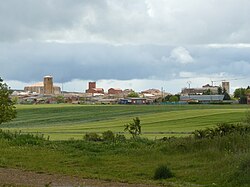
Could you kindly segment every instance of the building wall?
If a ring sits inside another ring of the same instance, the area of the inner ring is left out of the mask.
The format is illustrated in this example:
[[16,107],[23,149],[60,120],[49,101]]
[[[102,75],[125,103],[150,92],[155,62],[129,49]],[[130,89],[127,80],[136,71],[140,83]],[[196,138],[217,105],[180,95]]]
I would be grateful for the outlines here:
[[41,83],[37,83],[33,85],[29,86],[26,86],[24,89],[25,92],[35,92],[41,94],[46,94],[50,95],[55,94],[61,94],[61,88],[58,86],[53,86],[53,77],[51,76],[45,76],[44,79],[45,80]]
[[53,90],[53,78],[50,76],[45,76],[44,79],[44,94],[53,94],[54,93]]
[[53,89],[53,94],[61,94],[61,88],[57,86],[54,86]]
[[26,86],[24,89],[25,92],[37,92],[35,93],[43,94],[44,92],[44,87],[40,86]]
[[247,97],[247,104],[250,104],[250,94],[248,94]]
[[89,82],[89,89],[93,89],[96,88],[96,82]]
[[111,88],[108,90],[108,94],[121,94],[122,92],[122,90],[120,90]]
[[86,90],[86,93],[93,93],[91,94],[97,93],[104,94],[104,90],[103,89],[99,89],[93,88],[95,89],[90,89]]
[[229,94],[230,90],[229,82],[222,82],[222,88],[225,89],[228,94]]

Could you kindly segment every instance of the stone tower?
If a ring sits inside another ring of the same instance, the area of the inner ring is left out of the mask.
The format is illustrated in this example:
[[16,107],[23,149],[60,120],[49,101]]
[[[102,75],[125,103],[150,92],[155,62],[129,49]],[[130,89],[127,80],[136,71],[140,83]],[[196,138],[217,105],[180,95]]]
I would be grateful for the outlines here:
[[53,87],[53,77],[51,76],[45,76],[44,79],[44,94],[49,94],[47,95],[54,94]]
[[225,89],[228,94],[230,93],[230,89],[229,82],[222,82],[222,89]]
[[96,87],[96,82],[89,82],[89,89],[95,89]]

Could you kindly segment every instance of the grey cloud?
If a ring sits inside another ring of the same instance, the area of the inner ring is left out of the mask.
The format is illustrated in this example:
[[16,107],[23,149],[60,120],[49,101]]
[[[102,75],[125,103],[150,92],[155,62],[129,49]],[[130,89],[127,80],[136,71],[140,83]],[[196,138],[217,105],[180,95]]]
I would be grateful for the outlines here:
[[23,42],[24,43],[6,44],[0,44],[0,76],[8,80],[17,80],[25,82],[36,81],[40,81],[44,75],[53,75],[56,82],[67,82],[74,79],[87,80],[112,79],[120,80],[143,79],[155,79],[168,80],[185,77],[189,75],[195,76],[204,75],[210,76],[214,74],[226,74],[230,76],[237,77],[247,76],[250,69],[250,61],[249,48],[222,48],[218,49],[202,47],[197,47],[189,46],[181,47],[189,57],[195,61],[195,63],[178,63],[170,57],[173,50],[180,48],[180,46],[146,45],[130,45],[116,46],[104,44],[69,44],[45,43]]
[[249,36],[250,32],[249,18],[250,16],[250,2],[247,0],[223,0],[217,1],[211,0],[205,1],[189,0],[187,4],[180,0],[171,1],[159,0],[140,0],[136,1],[132,0],[89,0],[35,0],[9,0],[1,2],[0,7],[0,40],[5,42],[31,40],[35,41],[52,40],[91,42],[100,42],[125,44],[129,43],[138,44],[171,44],[175,45],[190,44],[219,43],[243,43],[250,42]]

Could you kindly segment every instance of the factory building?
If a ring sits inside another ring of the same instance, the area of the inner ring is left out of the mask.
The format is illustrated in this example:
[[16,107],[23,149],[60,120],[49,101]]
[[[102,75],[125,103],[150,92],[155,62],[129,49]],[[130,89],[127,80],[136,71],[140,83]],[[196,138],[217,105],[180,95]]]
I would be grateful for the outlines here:
[[58,86],[53,85],[53,77],[51,76],[45,76],[43,82],[39,82],[32,85],[26,86],[24,89],[25,92],[30,92],[34,93],[33,92],[41,94],[48,95],[61,94],[61,88]]

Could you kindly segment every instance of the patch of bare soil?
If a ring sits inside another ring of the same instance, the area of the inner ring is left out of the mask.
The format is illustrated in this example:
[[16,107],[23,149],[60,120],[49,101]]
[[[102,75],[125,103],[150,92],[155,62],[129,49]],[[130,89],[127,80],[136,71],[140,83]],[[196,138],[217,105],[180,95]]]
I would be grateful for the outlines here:
[[85,179],[77,177],[71,177],[69,176],[52,174],[38,173],[30,171],[25,171],[18,169],[0,168],[0,186],[15,187],[23,186],[32,187],[153,187],[152,185],[136,184],[132,184],[106,181],[94,179]]

